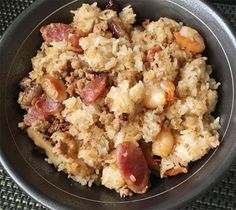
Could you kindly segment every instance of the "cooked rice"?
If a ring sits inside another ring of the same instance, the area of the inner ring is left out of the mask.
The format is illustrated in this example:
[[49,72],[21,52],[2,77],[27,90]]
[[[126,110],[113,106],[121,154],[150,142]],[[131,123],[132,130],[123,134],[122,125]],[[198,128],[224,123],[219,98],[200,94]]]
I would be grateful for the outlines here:
[[[164,17],[154,21],[146,21],[142,26],[134,26],[136,15],[131,6],[125,7],[120,13],[110,10],[101,10],[95,3],[91,5],[85,4],[73,12],[74,18],[71,24],[76,30],[77,35],[81,36],[79,43],[85,53],[78,53],[69,49],[67,41],[55,41],[49,44],[44,42],[37,54],[32,60],[32,69],[28,77],[28,84],[41,84],[42,77],[47,74],[59,78],[64,81],[67,92],[67,98],[61,102],[64,106],[64,110],[54,114],[49,120],[43,119],[37,120],[30,125],[20,122],[19,127],[26,130],[36,145],[43,148],[48,157],[47,161],[54,164],[58,171],[64,171],[73,179],[83,185],[91,186],[93,182],[100,183],[108,188],[117,190],[122,197],[133,194],[121,175],[116,162],[116,147],[127,140],[138,144],[142,141],[152,145],[156,140],[158,135],[165,129],[171,130],[175,141],[170,153],[166,156],[160,157],[160,177],[167,177],[170,170],[183,168],[182,173],[187,172],[188,164],[201,158],[211,149],[219,146],[219,135],[220,121],[219,117],[215,118],[210,114],[215,110],[218,97],[217,90],[219,84],[210,75],[213,69],[207,63],[207,58],[198,53],[194,53],[182,47],[176,40],[173,33],[181,30],[183,24]],[[95,78],[95,74],[108,74],[108,84],[103,95],[93,103],[86,105],[81,97],[81,93],[88,83]],[[155,108],[148,108],[146,95],[155,85],[167,80],[175,84],[175,100],[172,104],[166,102],[167,93],[160,91],[158,102]],[[123,37],[114,38],[109,29],[108,22],[111,17],[118,17],[131,39]],[[152,62],[148,63],[147,58],[147,51],[159,45],[161,51],[154,54]],[[19,103],[27,112],[29,108],[22,104],[23,90],[19,97]],[[132,176],[133,182],[136,177]]]

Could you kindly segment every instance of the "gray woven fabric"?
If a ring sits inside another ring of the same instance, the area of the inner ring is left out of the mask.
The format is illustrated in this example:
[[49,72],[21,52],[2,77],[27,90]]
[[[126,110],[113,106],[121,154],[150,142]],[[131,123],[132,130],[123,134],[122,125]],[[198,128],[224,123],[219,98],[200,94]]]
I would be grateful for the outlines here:
[[[236,162],[225,176],[225,178],[221,181],[212,189],[187,207],[182,210],[219,210],[223,209],[232,210],[236,210]],[[36,202],[29,196],[24,193],[12,180],[6,173],[0,165],[0,209],[7,210],[35,210],[41,209],[45,210],[46,208],[40,204]],[[28,6],[35,0],[0,0],[0,37],[14,19]],[[215,0],[214,2],[219,2],[214,4],[225,16],[236,29],[236,0]]]

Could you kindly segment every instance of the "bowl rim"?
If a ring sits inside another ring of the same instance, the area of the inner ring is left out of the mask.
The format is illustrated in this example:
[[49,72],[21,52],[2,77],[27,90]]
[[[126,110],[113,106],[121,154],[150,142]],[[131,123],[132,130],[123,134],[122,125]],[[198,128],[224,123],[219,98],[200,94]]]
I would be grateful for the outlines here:
[[[48,199],[43,196],[43,195],[36,192],[35,189],[31,189],[22,182],[21,178],[17,176],[17,175],[11,167],[8,162],[0,152],[0,162],[4,168],[14,181],[19,185],[21,189],[33,198],[44,205],[50,208],[54,208],[59,204],[55,203],[55,204],[48,203]],[[0,51],[3,42],[8,39],[9,35],[11,34],[13,29],[30,14],[35,10],[41,5],[45,4],[48,0],[43,0],[39,1],[36,1],[24,10],[13,22],[8,28],[3,35],[0,40]],[[233,27],[229,24],[228,20],[225,19],[221,13],[216,10],[210,2],[205,2],[204,0],[200,0],[200,3],[207,7],[217,21],[221,23],[221,27],[225,30],[227,29],[228,35],[235,43],[234,47],[236,50],[236,39],[234,35],[234,31]],[[222,172],[217,175],[214,180],[210,178],[204,188],[204,191],[212,187],[214,183],[216,183],[223,176],[225,171],[227,171],[234,161],[236,157],[234,154],[235,157],[228,160],[225,164],[221,169],[223,168]],[[182,203],[181,206],[194,200],[203,191],[202,189],[196,193],[196,191],[192,194],[188,196],[189,198]],[[65,4],[60,8],[58,10],[77,1],[78,0],[71,0],[70,2]],[[169,2],[177,4],[178,1],[174,0],[166,0]],[[233,150],[236,154],[236,146],[233,147],[231,152],[233,155]],[[235,110],[233,106],[231,111],[233,114],[234,110]],[[233,93],[233,97],[234,95],[236,93]],[[232,157],[232,155],[227,158]],[[233,82],[236,79],[234,78]],[[235,87],[232,89],[235,90]],[[198,16],[193,15],[196,17]],[[0,150],[1,152],[1,145]],[[2,99],[2,94],[1,97]],[[229,122],[230,124],[230,119]]]

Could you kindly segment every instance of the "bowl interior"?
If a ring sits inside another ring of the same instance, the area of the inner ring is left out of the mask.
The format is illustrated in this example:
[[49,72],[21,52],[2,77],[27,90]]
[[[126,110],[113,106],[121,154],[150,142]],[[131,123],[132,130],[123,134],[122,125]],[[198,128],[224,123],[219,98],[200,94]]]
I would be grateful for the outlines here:
[[[117,193],[102,187],[94,186],[90,188],[79,184],[70,179],[63,173],[58,173],[55,168],[44,161],[45,156],[38,151],[25,133],[18,129],[17,125],[22,119],[24,113],[19,107],[17,103],[17,99],[20,89],[18,85],[20,80],[27,75],[32,68],[30,59],[35,55],[41,44],[42,40],[39,29],[43,25],[53,22],[63,22],[68,23],[72,21],[72,15],[69,11],[75,9],[80,6],[83,1],[74,1],[60,8],[52,13],[45,12],[46,19],[28,20],[34,22],[35,28],[29,32],[25,39],[18,40],[19,44],[14,53],[14,58],[11,62],[11,67],[8,71],[6,80],[5,93],[5,100],[4,104],[7,121],[7,125],[12,137],[11,141],[4,141],[3,147],[20,154],[21,158],[16,159],[12,153],[8,153],[6,156],[13,163],[15,172],[25,180],[38,189],[43,192],[43,188],[48,190],[47,185],[53,190],[46,195],[54,194],[61,198],[61,194],[67,194],[71,196],[71,206],[75,202],[72,198],[81,198],[94,201],[108,203],[126,202],[147,199],[153,197],[160,197],[165,193],[171,194],[171,190],[179,186],[189,179],[196,177],[199,170],[207,170],[209,158],[214,158],[215,151],[210,151],[210,153],[200,160],[192,164],[189,169],[189,173],[166,179],[152,178],[152,188],[145,194],[121,199]],[[218,39],[205,22],[193,14],[195,10],[189,11],[172,1],[160,0],[131,1],[121,0],[120,3],[122,7],[131,4],[137,15],[138,23],[148,18],[154,20],[160,17],[165,17],[172,18],[185,24],[197,29],[205,39],[207,50],[205,54],[208,58],[208,64],[213,65],[213,76],[221,85],[218,91],[219,95],[219,100],[214,116],[220,116],[222,127],[220,131],[222,141],[230,119],[232,109],[233,95],[232,77],[228,61],[224,51]],[[40,187],[34,182],[36,174],[40,177]],[[99,1],[99,5],[102,9],[106,1]],[[32,172],[28,171],[30,165]],[[90,3],[94,1],[85,1]]]

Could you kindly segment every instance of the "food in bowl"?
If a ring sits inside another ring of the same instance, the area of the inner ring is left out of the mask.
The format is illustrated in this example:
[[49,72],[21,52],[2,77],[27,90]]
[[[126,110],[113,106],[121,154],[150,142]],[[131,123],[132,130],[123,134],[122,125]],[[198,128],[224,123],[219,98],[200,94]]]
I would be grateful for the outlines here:
[[26,111],[23,122],[19,123],[19,127],[26,131],[28,135],[36,145],[45,151],[48,163],[52,164],[60,171],[64,171],[68,176],[81,184],[90,186],[94,183],[103,185],[108,188],[116,190],[122,197],[145,193],[150,188],[150,174],[163,178],[188,172],[188,164],[201,158],[211,149],[219,146],[219,117],[215,118],[211,115],[215,108],[218,99],[217,90],[219,84],[210,75],[213,69],[206,63],[207,58],[202,55],[205,49],[205,43],[199,32],[192,28],[165,17],[152,21],[147,19],[140,25],[134,25],[136,16],[131,6],[127,6],[120,11],[119,5],[111,0],[104,11],[98,8],[96,3],[83,5],[73,12],[74,16],[72,24],[54,23],[41,27],[40,31],[44,40],[41,47],[36,56],[32,58],[32,71],[20,83],[23,90],[19,93],[18,103]]

